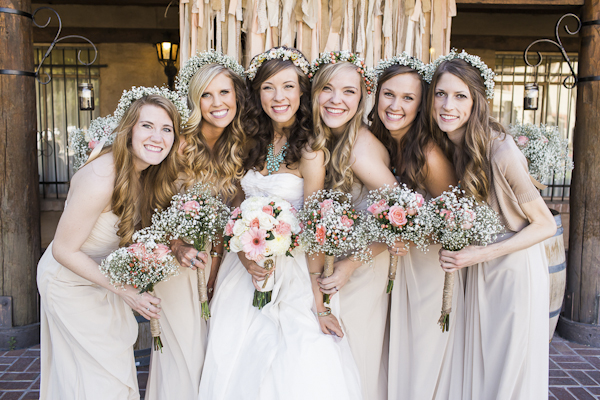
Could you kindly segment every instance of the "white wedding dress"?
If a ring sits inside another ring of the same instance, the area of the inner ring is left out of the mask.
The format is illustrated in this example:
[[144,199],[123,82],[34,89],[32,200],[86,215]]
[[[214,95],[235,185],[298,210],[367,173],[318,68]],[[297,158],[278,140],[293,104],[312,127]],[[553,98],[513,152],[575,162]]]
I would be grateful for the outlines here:
[[[305,253],[297,251],[294,257],[281,256],[276,258],[275,282],[271,302],[260,310],[252,305],[254,289],[251,278],[235,253],[227,253],[220,268],[212,302],[207,351],[199,392],[199,400],[252,400],[361,399],[360,377],[346,339],[322,333],[314,312],[314,301]],[[251,169],[241,181],[246,197],[275,195],[283,198],[299,209],[303,202],[303,179],[289,173],[283,173],[265,176]],[[334,307],[339,296],[334,296],[332,302]]]

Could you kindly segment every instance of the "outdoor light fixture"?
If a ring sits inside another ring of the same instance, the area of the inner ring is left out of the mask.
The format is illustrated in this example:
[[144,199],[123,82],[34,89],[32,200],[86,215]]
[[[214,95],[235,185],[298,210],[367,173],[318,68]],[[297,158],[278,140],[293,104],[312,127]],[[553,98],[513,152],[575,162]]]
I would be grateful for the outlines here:
[[525,83],[524,106],[524,110],[537,110],[538,108],[539,88],[537,83]]
[[171,90],[175,89],[174,88],[174,79],[177,73],[177,68],[175,67],[175,63],[177,59],[178,53],[179,44],[167,41],[165,41],[160,43],[156,43],[157,55],[160,63],[165,67],[164,70],[165,73],[168,78],[168,85]]
[[94,94],[93,85],[90,83],[79,83],[78,87],[79,109],[83,111],[90,110],[94,110]]

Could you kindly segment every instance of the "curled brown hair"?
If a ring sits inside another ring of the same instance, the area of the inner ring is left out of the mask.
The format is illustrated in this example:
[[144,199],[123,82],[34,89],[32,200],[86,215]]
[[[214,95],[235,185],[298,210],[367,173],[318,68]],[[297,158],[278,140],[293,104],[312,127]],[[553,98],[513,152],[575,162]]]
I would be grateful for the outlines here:
[[293,68],[297,74],[301,93],[299,109],[296,113],[294,122],[287,133],[288,148],[284,159],[287,167],[299,162],[302,156],[302,152],[309,148],[316,152],[319,148],[315,146],[310,103],[310,95],[311,85],[308,78],[299,67],[295,66],[291,60],[272,59],[263,63],[252,81],[247,81],[248,93],[248,112],[245,121],[246,132],[250,143],[248,155],[244,164],[246,170],[253,169],[261,170],[265,167],[267,150],[268,145],[274,141],[274,129],[272,121],[262,108],[260,97],[261,86],[267,79],[288,68]]
[[[380,140],[387,149],[390,156],[391,165],[396,168],[396,175],[400,177],[402,183],[413,189],[425,189],[424,183],[426,179],[426,158],[425,153],[433,139],[429,131],[425,110],[427,99],[428,84],[417,71],[407,66],[395,64],[386,69],[379,77],[374,105],[368,117],[371,122],[370,130],[376,138]],[[419,109],[415,119],[411,125],[398,144],[380,118],[378,112],[379,100],[382,84],[392,78],[402,74],[411,74],[419,80],[421,88],[421,95]]]
[[[486,89],[480,71],[462,59],[453,59],[442,62],[435,71],[430,86],[430,92],[427,104],[427,108],[429,112],[429,121],[432,133],[436,141],[448,158],[454,161],[455,170],[462,189],[469,195],[475,196],[479,201],[486,201],[490,190],[491,171],[490,167],[489,152],[493,136],[492,131],[499,132],[503,138],[505,131],[501,124],[491,117],[488,103],[486,97]],[[441,131],[436,121],[436,115],[434,110],[435,92],[438,81],[443,73],[450,73],[463,81],[467,86],[473,101],[471,114],[466,124],[466,128],[463,140],[462,151],[457,151],[456,147],[445,133]]]

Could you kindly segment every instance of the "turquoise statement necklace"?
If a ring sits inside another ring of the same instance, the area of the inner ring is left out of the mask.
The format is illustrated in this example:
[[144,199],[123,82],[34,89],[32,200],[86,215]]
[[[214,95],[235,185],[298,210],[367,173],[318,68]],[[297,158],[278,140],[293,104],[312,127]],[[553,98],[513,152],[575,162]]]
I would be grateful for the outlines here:
[[282,162],[283,162],[285,157],[286,151],[288,147],[288,143],[286,142],[277,154],[274,154],[274,143],[269,144],[267,152],[266,160],[268,175],[278,171]]

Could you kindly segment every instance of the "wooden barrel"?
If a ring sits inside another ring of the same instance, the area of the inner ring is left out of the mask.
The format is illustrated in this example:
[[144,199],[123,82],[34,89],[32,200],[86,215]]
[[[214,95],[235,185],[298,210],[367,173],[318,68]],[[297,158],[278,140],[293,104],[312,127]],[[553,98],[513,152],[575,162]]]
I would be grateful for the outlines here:
[[553,215],[557,225],[557,231],[554,236],[545,240],[544,244],[549,266],[548,265],[549,273],[549,340],[551,341],[558,321],[559,315],[561,311],[566,284],[566,261],[563,234],[564,231],[560,214],[556,211],[551,209]]
[[150,328],[150,323],[148,320],[136,313],[135,312],[136,319],[138,323],[138,336],[137,340],[134,345],[134,351],[135,363],[136,367],[139,366],[145,366],[149,365],[151,352],[152,340]]

